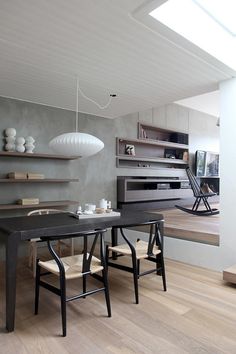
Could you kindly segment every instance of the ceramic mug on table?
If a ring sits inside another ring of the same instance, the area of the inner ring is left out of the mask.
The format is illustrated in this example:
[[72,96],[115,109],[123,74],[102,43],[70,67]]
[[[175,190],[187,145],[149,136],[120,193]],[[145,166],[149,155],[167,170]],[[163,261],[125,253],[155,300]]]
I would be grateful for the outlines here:
[[88,211],[93,213],[93,211],[94,213],[96,209],[96,205],[88,203],[86,203],[85,206],[85,211],[87,211],[88,213]]
[[104,198],[100,200],[99,203],[99,208],[106,210],[107,208],[107,200],[105,200]]

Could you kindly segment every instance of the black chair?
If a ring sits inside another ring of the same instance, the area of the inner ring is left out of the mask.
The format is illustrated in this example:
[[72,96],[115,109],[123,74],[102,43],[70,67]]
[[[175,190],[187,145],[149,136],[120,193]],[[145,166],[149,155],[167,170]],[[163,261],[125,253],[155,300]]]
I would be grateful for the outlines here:
[[[192,172],[189,167],[188,168],[187,166],[186,171],[189,181],[191,187],[195,198],[195,201],[191,209],[189,209],[185,207],[177,205],[175,205],[175,207],[185,212],[195,215],[203,216],[207,216],[219,214],[219,210],[215,208],[211,208],[207,198],[215,196],[217,193],[211,192],[213,191],[205,192],[200,186],[196,178]],[[200,205],[202,201],[206,209],[200,210],[198,210],[198,209]]]
[[[125,228],[130,227],[130,228],[134,227],[141,226],[149,227],[149,236],[148,241],[143,241],[139,239],[134,243],[131,242],[124,232],[124,226],[118,227],[113,227],[112,232],[117,232],[119,229],[121,234],[126,243],[118,245],[112,246],[107,246],[106,250],[107,264],[112,267],[129,272],[133,273],[134,286],[135,292],[135,301],[137,305],[139,302],[138,283],[139,277],[155,272],[162,277],[164,291],[166,291],[166,282],[164,261],[163,254],[163,237],[160,228],[161,223],[156,221],[150,221],[145,223],[125,226]],[[113,261],[116,257],[125,256],[131,256],[132,260],[132,268],[109,260],[109,251],[111,251],[113,255]],[[151,269],[140,273],[140,260],[147,260],[155,263],[156,265],[155,269]]]
[[[35,314],[38,314],[39,294],[39,287],[41,286],[57,295],[61,297],[62,334],[66,337],[66,304],[67,302],[91,295],[101,291],[105,291],[105,295],[108,317],[111,317],[111,310],[107,276],[107,267],[105,257],[105,253],[104,234],[107,230],[95,230],[86,232],[60,236],[60,239],[65,239],[73,237],[80,237],[83,241],[83,250],[82,254],[59,258],[52,246],[52,241],[58,240],[59,237],[53,236],[46,239],[49,251],[53,258],[51,261],[41,261],[37,260],[35,294]],[[66,279],[82,278],[83,282],[83,291],[78,295],[70,297],[66,297]],[[87,291],[87,276],[90,275],[103,282],[103,287],[98,288]],[[58,288],[48,283],[41,280],[42,276],[47,275],[51,273],[59,277],[59,281],[60,287]],[[95,246],[98,246],[101,260],[94,256]],[[47,271],[41,275],[41,268]],[[102,272],[102,276],[98,275],[97,272]]]

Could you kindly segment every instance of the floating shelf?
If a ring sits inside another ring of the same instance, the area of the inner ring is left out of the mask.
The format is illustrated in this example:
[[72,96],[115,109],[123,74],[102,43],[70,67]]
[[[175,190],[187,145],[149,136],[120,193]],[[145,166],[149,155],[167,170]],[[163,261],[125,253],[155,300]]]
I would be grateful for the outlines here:
[[47,178],[41,179],[11,179],[6,178],[4,179],[0,179],[0,183],[36,183],[64,183],[77,182],[80,180],[78,179],[45,179]]
[[35,153],[23,153],[13,152],[1,151],[0,153],[0,157],[8,157],[33,158],[46,159],[50,159],[69,160],[74,160],[79,158],[81,157],[73,156],[67,156],[59,155]]
[[165,163],[170,164],[177,164],[186,165],[189,163],[185,161],[180,159],[160,158],[162,157],[156,158],[151,158],[132,156],[122,155],[118,155],[120,156],[116,158],[119,160],[128,161],[135,161],[140,162],[138,161],[147,162]]
[[63,200],[61,201],[51,201],[41,202],[38,204],[28,205],[10,204],[0,204],[0,210],[7,210],[26,209],[36,209],[41,208],[56,207],[73,205],[77,205],[78,203],[77,201]]
[[[185,132],[177,132],[169,129],[159,128],[159,127],[147,124],[144,122],[139,122],[138,125],[138,137],[139,139],[143,139],[151,141],[161,142],[165,143],[176,144],[175,146],[177,147],[182,145],[182,147],[187,146],[188,149],[188,134]],[[178,141],[181,140],[181,142]]]
[[123,141],[130,143],[137,144],[142,144],[155,146],[159,146],[168,148],[179,149],[188,150],[189,146],[190,145],[188,145],[177,143],[166,141],[150,139],[142,139],[144,138],[136,139],[122,138],[118,138],[120,142]]

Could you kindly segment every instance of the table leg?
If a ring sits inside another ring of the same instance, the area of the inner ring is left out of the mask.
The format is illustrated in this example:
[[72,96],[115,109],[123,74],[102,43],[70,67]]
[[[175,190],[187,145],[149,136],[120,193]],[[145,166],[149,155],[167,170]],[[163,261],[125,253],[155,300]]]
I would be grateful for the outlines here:
[[6,283],[6,328],[8,332],[14,331],[15,314],[16,294],[16,275],[17,257],[19,241],[17,237],[8,236],[6,243],[6,267],[5,271]]
[[[118,243],[118,234],[117,230],[119,229],[115,228],[112,228],[111,233],[111,235],[112,247],[117,245]],[[112,259],[115,260],[117,259],[116,252],[112,252]]]
[[161,236],[162,250],[163,252],[164,250],[164,221],[160,221],[159,224],[159,228]]

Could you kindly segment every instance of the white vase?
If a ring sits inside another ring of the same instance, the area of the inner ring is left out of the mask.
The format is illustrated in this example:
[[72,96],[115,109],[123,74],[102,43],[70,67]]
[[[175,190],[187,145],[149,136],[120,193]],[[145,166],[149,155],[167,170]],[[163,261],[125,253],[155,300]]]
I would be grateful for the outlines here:
[[31,136],[27,136],[25,139],[25,145],[26,153],[33,153],[33,151],[35,148],[34,142],[35,142],[34,138]]
[[25,145],[25,139],[23,137],[20,137],[16,138],[16,151],[21,153],[25,152],[25,148],[24,143]]
[[5,131],[5,135],[8,137],[15,137],[16,135],[16,129],[14,128],[7,128]]
[[5,139],[8,144],[15,144],[15,137],[11,136],[7,137]]
[[9,152],[14,152],[15,150],[15,144],[13,143],[9,143],[5,144],[5,150]]
[[35,150],[35,145],[32,143],[28,143],[26,144],[25,145],[25,152],[28,153],[33,153],[34,148]]
[[5,131],[6,139],[5,137],[6,142],[5,146],[5,150],[10,152],[14,152],[15,150],[15,142],[16,130],[13,128],[7,128]]
[[28,136],[25,138],[25,142],[28,143],[34,143],[35,141],[33,137],[32,136]]
[[25,148],[24,145],[16,145],[16,151],[21,153],[25,152]]

